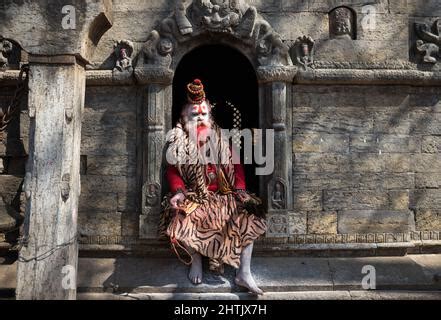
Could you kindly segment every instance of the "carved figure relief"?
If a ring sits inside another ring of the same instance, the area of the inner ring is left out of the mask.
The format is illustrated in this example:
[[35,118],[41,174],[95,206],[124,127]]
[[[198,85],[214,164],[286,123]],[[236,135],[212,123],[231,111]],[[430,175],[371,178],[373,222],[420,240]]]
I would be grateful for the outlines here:
[[334,9],[329,13],[329,21],[330,37],[331,39],[338,38],[344,38],[355,39],[355,14],[350,8],[344,7],[338,7]]
[[416,42],[416,48],[417,52],[423,55],[423,60],[425,63],[429,63],[433,64],[437,63],[440,58],[441,36],[441,19],[437,19],[433,24],[431,28],[428,24],[422,23],[415,23],[415,28],[418,39],[419,38]]
[[1,41],[0,42],[0,68],[7,68],[8,66],[8,61],[7,56],[12,52],[13,46],[11,42],[7,40],[3,40]]
[[287,216],[281,215],[273,215],[269,217],[268,222],[268,236],[278,236],[276,235],[282,236],[287,234],[288,232],[288,220]]
[[299,66],[303,67],[304,70],[310,69],[314,62],[314,40],[310,37],[304,36],[298,38],[295,42],[293,46],[296,61]]
[[283,42],[280,37],[273,29],[257,12],[256,8],[247,4],[244,0],[176,0],[174,13],[162,21],[157,29],[152,32],[142,51],[144,59],[139,59],[143,64],[170,67],[172,60],[172,56],[179,44],[187,40],[190,35],[198,35],[206,32],[215,33],[227,33],[245,42],[256,50],[260,66],[270,66],[292,65],[289,53],[289,49]]
[[275,209],[284,209],[286,208],[285,195],[285,187],[281,181],[276,181],[274,185],[273,191],[272,193],[271,200],[272,208]]
[[154,207],[159,205],[160,195],[160,187],[158,183],[151,183],[147,185],[145,195],[145,205],[147,206]]
[[155,29],[151,33],[149,38],[146,43],[143,47],[144,59],[144,63],[169,68],[171,64],[172,60],[173,47],[173,43],[171,39],[166,37],[161,37],[159,33]]
[[118,71],[122,72],[128,70],[126,71],[131,71],[133,67],[132,64],[132,59],[131,57],[133,53],[134,47],[132,42],[128,40],[121,40],[114,44],[114,54],[116,58],[116,61],[114,71]]

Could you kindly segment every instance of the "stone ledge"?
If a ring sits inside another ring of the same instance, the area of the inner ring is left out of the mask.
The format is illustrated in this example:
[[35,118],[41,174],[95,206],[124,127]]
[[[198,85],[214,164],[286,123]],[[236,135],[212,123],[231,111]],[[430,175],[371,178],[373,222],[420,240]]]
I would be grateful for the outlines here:
[[[356,257],[363,256],[367,257],[391,255],[392,256],[405,256],[409,251],[419,253],[414,249],[415,245],[413,242],[401,242],[399,243],[385,243],[381,244],[369,243],[333,244],[302,244],[264,245],[260,244],[255,246],[255,255],[259,257],[304,257],[308,256],[317,257]],[[110,245],[80,244],[80,257],[92,257],[96,256],[105,257],[137,256],[170,257],[175,257],[168,243],[151,245],[147,244],[121,245]],[[430,253],[429,249],[424,253]]]
[[[378,290],[441,290],[441,283],[437,282],[437,277],[441,272],[441,255],[418,255],[410,257],[328,258],[266,257],[254,257],[252,268],[258,285],[267,292],[312,291],[362,290],[361,283],[363,276],[361,272],[364,266],[369,265],[374,266],[376,270]],[[242,292],[242,290],[233,284],[234,268],[226,267],[224,276],[218,276],[206,271],[204,284],[197,286],[192,285],[186,278],[187,267],[175,258],[131,258],[107,259],[81,258],[79,262],[78,284],[79,292],[107,292],[115,290],[120,293],[126,292],[137,293],[220,293]],[[167,274],[163,275],[163,270],[168,270]]]
[[115,72],[111,70],[87,70],[86,73],[86,84],[89,86],[107,86],[130,85],[135,85],[136,83],[135,78],[133,72],[118,72],[120,71]]
[[[415,70],[383,69],[368,70],[360,69],[312,69],[307,71],[299,70],[293,73],[293,84],[305,84],[320,85],[324,84],[339,85],[351,84],[362,85],[399,85],[422,86],[437,86],[441,85],[441,72],[434,72]],[[164,70],[161,68],[152,68],[148,69],[139,69],[135,70],[135,76],[131,72],[115,73],[111,70],[86,70],[87,86],[102,86],[129,85],[155,83],[171,83],[173,75],[172,70]],[[19,70],[8,70],[6,71],[0,71],[0,85],[4,86],[15,85],[19,74]],[[276,79],[281,75],[268,73],[260,75],[268,81]],[[284,81],[289,81],[285,75]]]
[[374,70],[340,69],[317,69],[298,72],[294,80],[294,84],[330,84],[335,85],[344,84],[371,85],[400,85],[423,86],[436,86],[441,85],[441,72],[431,72],[415,70]]

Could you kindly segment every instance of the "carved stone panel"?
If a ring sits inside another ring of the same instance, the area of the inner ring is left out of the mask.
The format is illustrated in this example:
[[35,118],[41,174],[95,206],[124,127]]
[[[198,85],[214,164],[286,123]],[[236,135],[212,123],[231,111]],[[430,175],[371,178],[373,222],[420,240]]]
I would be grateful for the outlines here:
[[0,68],[7,68],[8,66],[8,55],[12,52],[13,46],[11,42],[7,40],[4,40],[0,41]]
[[152,31],[148,40],[144,45],[138,64],[154,65],[169,68],[172,63],[174,55],[182,44],[201,34],[216,34],[220,36],[229,35],[233,38],[240,40],[242,44],[255,53],[257,63],[262,66],[275,66],[292,65],[288,51],[289,49],[267,21],[259,15],[255,7],[249,5],[243,0],[176,0],[174,12],[168,17],[162,21],[157,29]]
[[356,39],[356,28],[355,23],[356,21],[355,14],[350,8],[346,7],[338,7],[334,9],[329,13],[329,22],[330,38],[333,39],[337,38],[341,38]]
[[311,68],[314,62],[314,58],[315,42],[311,37],[304,36],[297,38],[295,42],[291,51],[292,51],[296,64],[305,70],[307,70]]
[[283,214],[274,214],[267,217],[268,221],[268,227],[266,235],[268,237],[275,237],[273,238],[282,237],[287,237],[289,234],[289,225],[288,216]]
[[286,183],[281,179],[274,179],[274,180],[271,186],[268,187],[272,190],[267,191],[269,192],[267,193],[271,195],[270,206],[271,204],[271,209],[276,210],[283,210],[287,208],[286,202],[287,196]]
[[417,53],[421,56],[424,63],[432,64],[436,64],[441,58],[440,52],[441,42],[441,19],[437,19],[431,26],[425,23],[415,23],[415,29],[417,37],[416,45],[415,45]]

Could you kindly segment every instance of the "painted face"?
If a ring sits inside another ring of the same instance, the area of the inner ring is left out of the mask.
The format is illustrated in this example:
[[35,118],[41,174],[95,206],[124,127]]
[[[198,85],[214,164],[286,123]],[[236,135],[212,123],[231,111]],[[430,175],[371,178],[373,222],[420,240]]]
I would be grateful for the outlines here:
[[210,107],[206,100],[200,104],[191,104],[187,105],[186,111],[186,115],[187,121],[192,123],[193,125],[210,127]]

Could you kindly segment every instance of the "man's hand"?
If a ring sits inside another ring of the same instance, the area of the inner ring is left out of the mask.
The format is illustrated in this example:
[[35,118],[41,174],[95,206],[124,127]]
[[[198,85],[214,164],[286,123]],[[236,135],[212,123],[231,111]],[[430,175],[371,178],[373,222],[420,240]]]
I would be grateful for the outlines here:
[[244,203],[249,201],[251,198],[251,196],[244,190],[237,190],[236,193],[237,198],[240,202]]
[[179,192],[173,196],[170,200],[170,204],[173,209],[181,210],[180,206],[182,206],[185,199],[185,197],[184,193],[180,192]]

